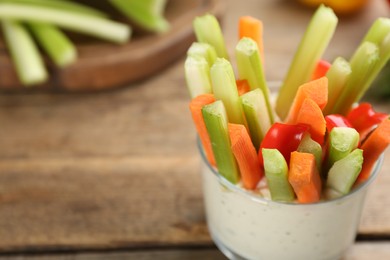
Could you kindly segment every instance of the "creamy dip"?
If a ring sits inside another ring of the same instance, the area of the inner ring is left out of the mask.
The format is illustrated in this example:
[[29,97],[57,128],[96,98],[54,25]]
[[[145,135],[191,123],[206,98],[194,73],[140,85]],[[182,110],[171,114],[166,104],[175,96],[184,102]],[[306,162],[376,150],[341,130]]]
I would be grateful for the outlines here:
[[248,192],[230,183],[221,177],[207,165],[203,163],[202,173],[205,205],[208,228],[214,241],[223,253],[230,258],[239,259],[270,259],[274,260],[283,259],[297,260],[308,259],[339,259],[354,241],[362,210],[367,184],[346,196],[335,200],[311,204],[291,204],[274,202],[264,198],[259,195]]

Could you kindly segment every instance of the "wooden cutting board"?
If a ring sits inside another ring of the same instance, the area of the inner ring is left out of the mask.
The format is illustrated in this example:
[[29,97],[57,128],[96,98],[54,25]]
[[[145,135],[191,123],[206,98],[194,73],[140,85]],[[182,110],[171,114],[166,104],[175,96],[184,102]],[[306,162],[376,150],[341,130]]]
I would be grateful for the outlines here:
[[[91,91],[114,88],[127,85],[133,82],[147,78],[158,72],[178,58],[183,56],[190,45],[195,39],[192,27],[192,21],[195,16],[210,12],[220,19],[225,9],[225,4],[223,0],[169,0],[165,14],[171,25],[170,30],[163,34],[146,33],[134,28],[133,36],[129,42],[123,45],[117,45],[75,34],[69,34],[71,38],[76,44],[79,56],[77,62],[63,69],[56,68],[46,56],[45,61],[51,77],[45,84],[34,87],[34,89],[53,90],[86,91]],[[0,38],[0,90],[8,92],[13,90],[26,91],[18,79],[12,63],[2,40]],[[127,21],[104,1],[83,1],[109,11],[113,15],[115,20]]]

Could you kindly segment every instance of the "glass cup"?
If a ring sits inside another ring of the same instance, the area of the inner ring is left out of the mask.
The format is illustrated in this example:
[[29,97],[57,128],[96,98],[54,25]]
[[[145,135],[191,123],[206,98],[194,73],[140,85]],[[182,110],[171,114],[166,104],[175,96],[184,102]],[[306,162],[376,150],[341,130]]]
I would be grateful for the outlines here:
[[208,229],[215,244],[229,259],[254,259],[291,260],[314,259],[318,260],[339,259],[354,242],[362,211],[367,189],[377,175],[383,160],[383,155],[376,165],[370,178],[363,184],[351,191],[348,195],[332,200],[309,204],[302,204],[286,203],[271,201],[253,193],[242,189],[223,178],[208,162],[198,140],[198,145],[200,149],[202,158],[202,172],[204,199]]

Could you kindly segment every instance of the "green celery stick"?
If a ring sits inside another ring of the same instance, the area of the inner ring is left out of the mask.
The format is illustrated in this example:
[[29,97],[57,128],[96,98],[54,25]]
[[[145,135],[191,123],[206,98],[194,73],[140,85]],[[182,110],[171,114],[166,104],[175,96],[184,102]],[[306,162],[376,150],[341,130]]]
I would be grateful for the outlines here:
[[289,70],[278,95],[275,109],[281,120],[284,120],[288,113],[299,86],[309,81],[317,63],[323,54],[329,43],[329,42],[333,35],[337,25],[338,20],[332,9],[321,5],[314,14],[300,43],[297,51],[290,66]]
[[194,31],[198,42],[207,43],[214,47],[216,51],[219,58],[229,59],[223,35],[218,21],[214,15],[207,14],[202,16],[196,17],[193,22]]
[[341,57],[337,57],[334,61],[327,73],[326,76],[328,79],[328,101],[326,106],[323,111],[324,115],[331,114],[335,104],[337,101],[350,76],[352,71],[349,62]]
[[365,79],[365,83],[364,87],[360,90],[359,94],[356,99],[356,102],[360,100],[371,85],[380,73],[390,59],[390,33],[387,34],[387,35],[379,45],[379,60],[374,66],[369,76]]
[[326,166],[328,170],[336,162],[347,156],[348,154],[358,146],[360,137],[358,132],[354,128],[344,127],[334,127],[331,131],[329,137],[329,144],[327,161]]
[[271,127],[271,121],[268,114],[266,102],[263,94],[261,90],[257,88],[248,92],[244,94],[240,97],[241,102],[248,125],[249,131],[251,138],[253,144],[257,152],[260,147],[261,142],[269,128]]
[[351,70],[352,70],[351,74],[346,84],[336,102],[332,110],[332,113],[337,113],[341,114],[346,115],[352,106],[358,99],[367,89],[367,81],[372,71],[376,65],[379,61],[379,49],[376,44],[369,42],[365,42],[359,46],[350,61]]
[[363,150],[359,149],[356,149],[342,159],[336,162],[328,172],[328,177],[326,182],[325,195],[328,199],[333,199],[345,195],[349,193],[359,174],[362,168],[363,160]]
[[366,34],[362,41],[362,43],[367,41],[380,45],[383,40],[384,40],[385,36],[389,34],[390,32],[390,19],[388,18],[380,17],[376,19],[376,20],[372,25]]
[[185,76],[187,85],[192,99],[199,95],[207,93],[212,93],[210,74],[210,68],[208,63],[204,57],[198,56],[187,56],[184,67],[185,69]]
[[50,24],[29,22],[27,25],[37,40],[38,42],[47,53],[57,66],[62,67],[69,65],[74,62],[77,58],[77,52],[75,47],[73,44],[65,34],[55,26]]
[[276,149],[267,149],[263,148],[262,153],[264,162],[264,166],[265,174],[268,185],[271,195],[272,200],[276,201],[280,201],[289,202],[294,201],[295,195],[292,187],[288,181],[288,167],[286,162],[282,154]]
[[205,106],[202,108],[202,112],[204,120],[210,139],[218,170],[219,173],[223,176],[229,181],[234,184],[238,182],[240,178],[239,173],[239,169],[237,164],[233,153],[231,149],[231,144],[229,136],[228,127],[228,122],[225,108],[222,101],[218,100],[215,102]]
[[378,76],[388,62],[390,58],[390,18],[386,18],[380,17],[372,25],[362,41],[361,45],[362,44],[367,41],[373,43],[377,45],[379,49],[379,60],[374,66],[374,67],[370,73],[365,79],[364,84],[360,89],[359,93],[356,98],[355,102],[359,101]]
[[46,70],[42,59],[39,53],[38,49],[33,40],[29,34],[26,28],[20,23],[16,21],[6,20],[2,20],[2,28],[5,38],[6,43],[10,53],[17,72],[19,78],[22,83],[27,86],[43,83],[47,79],[48,75]]
[[87,15],[100,17],[107,18],[108,16],[107,14],[97,9],[76,2],[65,0],[0,0],[0,3],[8,3],[19,4],[24,5],[24,4],[42,7],[46,7],[73,12]]
[[238,124],[242,124],[247,126],[244,116],[243,109],[239,97],[235,79],[233,69],[229,61],[223,58],[217,58],[216,61],[210,70],[212,86],[214,95],[217,100],[219,99],[223,101],[225,108],[227,112],[229,122]]
[[143,1],[135,0],[108,0],[114,7],[143,28],[152,31],[160,33],[168,31],[170,27],[169,22],[165,18],[163,14],[167,0],[141,0]]
[[117,43],[124,43],[129,39],[131,32],[130,27],[124,24],[108,20],[108,19],[81,14],[68,11],[44,7],[40,7],[31,5],[27,5],[0,3],[0,19],[8,19],[32,22],[37,22],[50,23],[61,27],[97,37]]
[[316,166],[319,172],[321,172],[322,162],[322,148],[320,144],[313,140],[311,138],[309,134],[306,134],[301,141],[297,149],[298,152],[309,153],[313,154],[315,158],[316,164]]
[[204,57],[207,61],[210,67],[213,65],[217,57],[216,51],[215,51],[214,47],[206,43],[193,42],[189,49],[188,48],[187,55],[190,56],[200,56]]
[[250,86],[251,90],[258,88],[262,90],[267,107],[267,112],[271,121],[271,125],[274,121],[273,110],[269,99],[269,90],[266,82],[262,63],[257,43],[253,40],[251,38],[243,37],[239,42],[236,47],[236,53],[237,65],[240,79],[246,79]]

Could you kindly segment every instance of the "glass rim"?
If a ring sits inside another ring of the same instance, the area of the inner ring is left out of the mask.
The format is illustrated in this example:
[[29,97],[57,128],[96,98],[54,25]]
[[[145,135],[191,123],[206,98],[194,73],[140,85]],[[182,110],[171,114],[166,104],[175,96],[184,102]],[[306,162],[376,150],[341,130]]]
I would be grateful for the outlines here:
[[317,205],[324,205],[330,203],[335,203],[343,201],[366,189],[376,178],[379,172],[381,167],[384,160],[384,154],[382,153],[376,163],[369,178],[365,182],[354,188],[349,193],[338,198],[333,199],[329,200],[321,200],[317,202],[311,203],[284,202],[280,201],[274,201],[257,195],[252,192],[238,186],[234,184],[229,181],[218,172],[209,162],[206,156],[201,142],[199,136],[197,136],[197,147],[200,152],[202,161],[206,164],[207,168],[217,177],[219,183],[224,185],[227,188],[232,191],[250,199],[251,200],[263,204],[270,204],[285,205],[294,206]]

